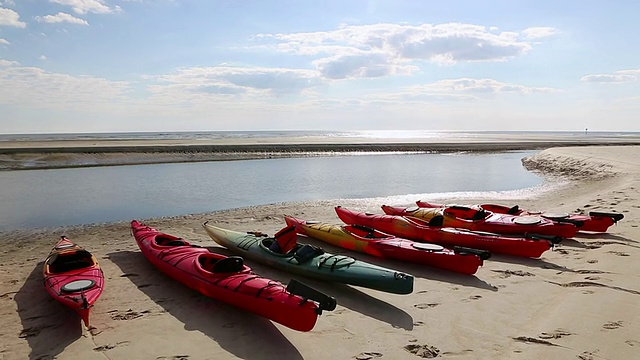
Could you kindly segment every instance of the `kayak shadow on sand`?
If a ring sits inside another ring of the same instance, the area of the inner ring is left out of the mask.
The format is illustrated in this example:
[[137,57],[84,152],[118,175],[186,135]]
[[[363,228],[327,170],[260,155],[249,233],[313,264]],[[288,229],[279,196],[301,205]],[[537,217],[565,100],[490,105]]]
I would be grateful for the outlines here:
[[[393,327],[397,328],[401,328],[409,331],[413,329],[413,319],[410,314],[399,308],[389,303],[379,299],[364,292],[353,286],[341,283],[329,282],[300,277],[295,278],[310,286],[336,299],[338,306],[342,306],[364,315],[389,324]],[[285,272],[282,276],[273,275],[274,279],[289,276]],[[394,295],[397,296],[407,296],[405,295]],[[375,292],[377,290],[370,290]]]
[[541,258],[530,258],[499,254],[494,254],[489,261],[492,261],[515,264],[526,266],[534,268],[547,269],[551,269],[566,272],[575,272],[575,270],[570,268],[547,261]]
[[[303,242],[307,242],[324,248],[331,253],[345,255],[354,257],[359,260],[398,271],[407,273],[420,278],[472,287],[494,291],[497,291],[497,288],[474,275],[463,274],[416,263],[404,262],[393,259],[385,259],[372,256],[367,254],[348,251],[331,245],[309,237],[300,237]],[[337,304],[342,304],[339,300]]]
[[42,274],[43,262],[39,262],[26,279],[24,284],[15,295],[14,299],[17,305],[17,312],[21,319],[23,329],[18,337],[26,339],[31,349],[28,359],[53,359],[67,347],[82,336],[82,321],[76,313],[53,299],[44,288]]
[[[577,242],[582,239],[587,240],[602,240],[617,241],[624,242],[627,246],[638,247],[638,244],[640,244],[640,241],[632,239],[619,235],[608,233],[579,233],[573,240]],[[561,242],[564,244],[566,240],[572,240],[570,239],[565,239]]]
[[[389,262],[389,266],[394,267],[399,270],[413,274],[415,277],[419,277],[424,279],[446,283],[455,284],[462,286],[494,291],[498,291],[498,288],[483,280],[475,274],[473,275],[464,274],[455,272],[412,263],[402,263],[394,261],[393,263]],[[482,271],[482,267],[478,268],[478,272]],[[491,260],[485,260],[485,262]]]
[[[337,305],[345,307],[370,317],[387,323],[393,326],[407,330],[413,330],[413,318],[403,310],[398,308],[393,305],[360,291],[357,287],[345,284],[333,282],[323,281],[295,275],[257,263],[251,261],[250,265],[255,272],[261,275],[281,282],[286,284],[292,277],[328,295],[336,298]],[[206,247],[211,251],[226,255],[234,255],[234,253],[227,249],[222,247]],[[316,243],[311,239],[304,238],[302,243]],[[320,247],[326,248],[330,247],[318,244]],[[361,254],[355,254],[357,259]],[[336,254],[339,252],[335,252],[331,249],[332,253]],[[343,252],[346,255],[351,256],[353,255]]]
[[296,359],[303,359],[302,355],[270,320],[205,296],[172,279],[153,266],[140,252],[128,251],[121,251],[108,254],[109,259],[121,269],[124,274],[137,274],[137,276],[129,276],[128,279],[136,285],[138,289],[163,308],[169,314],[184,324],[184,328],[189,331],[196,330],[209,337],[225,350],[239,358],[256,360],[277,358]]

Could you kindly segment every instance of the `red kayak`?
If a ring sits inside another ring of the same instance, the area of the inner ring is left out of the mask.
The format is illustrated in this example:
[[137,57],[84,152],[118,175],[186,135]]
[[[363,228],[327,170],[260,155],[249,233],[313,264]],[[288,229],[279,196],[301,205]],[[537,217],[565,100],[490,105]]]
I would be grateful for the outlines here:
[[393,259],[426,265],[466,274],[474,274],[484,261],[490,257],[490,252],[473,249],[461,248],[453,250],[435,244],[421,243],[380,232],[370,227],[359,225],[335,225],[298,219],[290,216],[285,216],[285,220],[288,226],[295,226],[298,233],[326,242],[332,245],[382,258]]
[[560,242],[562,238],[540,235],[528,235],[524,237],[520,237],[481,232],[476,232],[465,229],[443,227],[430,225],[427,221],[417,218],[396,215],[372,214],[351,211],[338,206],[335,210],[339,218],[347,224],[355,224],[374,228],[385,233],[412,240],[439,244],[446,246],[461,246],[469,248],[486,250],[495,253],[534,258],[540,257],[544,251],[549,250],[553,244]]
[[142,252],[147,259],[160,270],[177,281],[209,297],[257,314],[298,331],[310,331],[314,326],[322,310],[334,310],[336,305],[335,299],[322,294],[311,288],[294,280],[286,287],[279,282],[259,276],[243,263],[243,259],[238,256],[226,256],[210,252],[208,249],[191,244],[180,238],[167,234],[133,220],[131,224],[132,233]]
[[67,238],[63,235],[53,248],[44,263],[43,272],[45,287],[48,293],[59,302],[77,312],[88,329],[90,326],[89,318],[91,309],[103,291],[104,285],[104,276],[96,258],[90,253]]
[[506,214],[499,214],[476,207],[454,205],[441,208],[421,208],[416,206],[405,208],[382,205],[382,210],[387,214],[392,215],[409,216],[422,219],[445,227],[462,228],[474,231],[488,232],[502,234],[532,234],[558,236],[565,238],[570,238],[576,235],[577,229],[574,224],[566,223],[560,223],[538,216],[521,216]]
[[[578,231],[597,232],[606,232],[608,228],[624,218],[624,214],[618,213],[599,212],[591,211],[588,215],[575,213],[556,213],[532,211],[523,210],[517,205],[511,207],[497,204],[480,204],[469,207],[478,207],[491,212],[499,214],[506,214],[520,216],[540,216],[558,222],[567,222],[575,225]],[[424,201],[416,201],[417,206],[423,208],[443,208],[449,205],[431,203]]]

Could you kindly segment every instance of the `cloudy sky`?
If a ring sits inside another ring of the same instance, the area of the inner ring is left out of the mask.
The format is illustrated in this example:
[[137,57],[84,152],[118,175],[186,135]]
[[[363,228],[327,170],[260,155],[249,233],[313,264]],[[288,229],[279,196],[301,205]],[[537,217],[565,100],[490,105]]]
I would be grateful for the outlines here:
[[387,1],[137,0],[0,0],[0,133],[231,130],[334,130],[383,129],[408,130],[593,130],[640,131],[640,1],[521,1],[391,0]]

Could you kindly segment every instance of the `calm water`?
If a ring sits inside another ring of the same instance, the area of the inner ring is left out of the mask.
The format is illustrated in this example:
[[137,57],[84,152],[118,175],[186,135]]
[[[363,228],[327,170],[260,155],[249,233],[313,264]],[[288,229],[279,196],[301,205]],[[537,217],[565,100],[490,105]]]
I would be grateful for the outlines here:
[[542,180],[522,167],[520,159],[536,152],[510,152],[493,154],[397,154],[298,158],[145,165],[0,172],[0,230],[7,230],[74,225],[196,213],[281,202],[346,198],[364,198],[411,194],[425,194],[464,191],[496,191],[522,189],[540,184]]

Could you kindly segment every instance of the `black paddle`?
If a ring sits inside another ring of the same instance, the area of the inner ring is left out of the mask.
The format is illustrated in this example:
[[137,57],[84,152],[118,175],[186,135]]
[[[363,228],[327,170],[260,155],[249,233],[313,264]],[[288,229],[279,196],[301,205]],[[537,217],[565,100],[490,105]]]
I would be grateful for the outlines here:
[[309,286],[294,279],[291,279],[289,283],[285,289],[292,294],[301,296],[304,300],[302,301],[304,302],[310,299],[318,303],[317,313],[321,314],[323,310],[331,311],[335,309],[337,304],[335,298],[329,296]]

